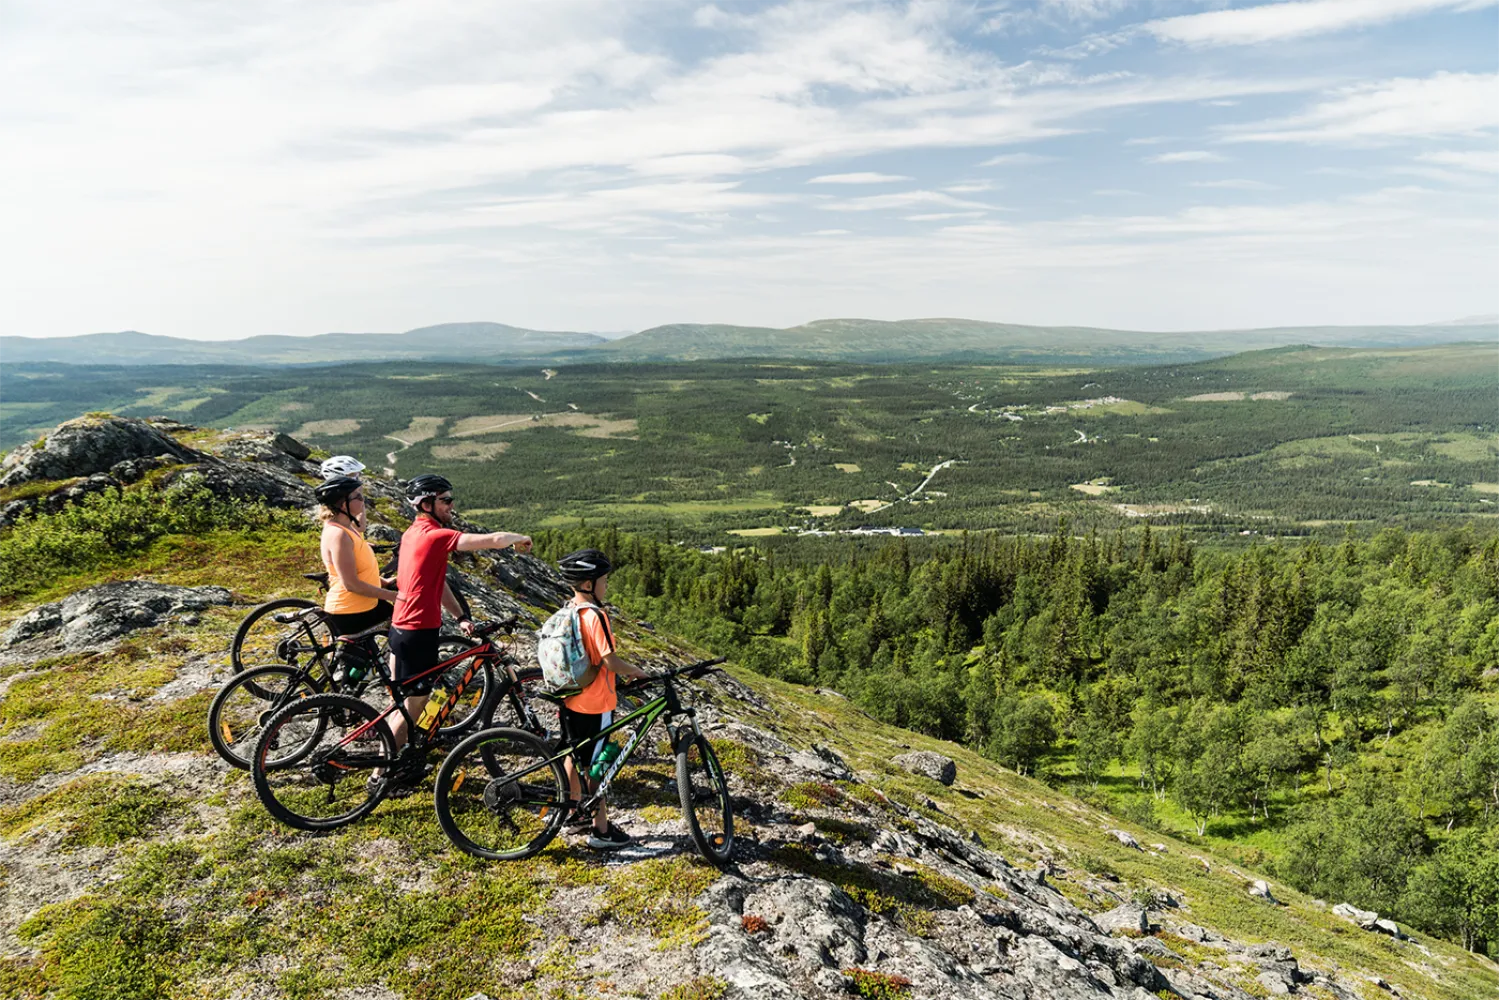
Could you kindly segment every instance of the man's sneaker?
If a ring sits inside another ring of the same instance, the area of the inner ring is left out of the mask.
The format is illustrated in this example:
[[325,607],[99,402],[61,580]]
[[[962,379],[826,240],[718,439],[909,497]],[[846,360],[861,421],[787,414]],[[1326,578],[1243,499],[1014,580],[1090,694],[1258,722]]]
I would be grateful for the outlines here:
[[591,848],[602,850],[616,850],[633,842],[630,836],[611,822],[607,830],[602,833],[596,831],[588,838],[587,845]]

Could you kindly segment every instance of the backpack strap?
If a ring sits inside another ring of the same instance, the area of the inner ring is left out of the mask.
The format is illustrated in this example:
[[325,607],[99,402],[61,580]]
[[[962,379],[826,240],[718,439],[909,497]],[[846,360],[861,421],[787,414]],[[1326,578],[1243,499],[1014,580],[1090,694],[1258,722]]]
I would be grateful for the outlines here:
[[[581,629],[581,611],[586,608],[595,611],[603,625],[612,652],[616,645],[607,613],[599,605],[589,604],[576,604],[579,613],[580,631]],[[601,663],[592,665],[597,668]]]

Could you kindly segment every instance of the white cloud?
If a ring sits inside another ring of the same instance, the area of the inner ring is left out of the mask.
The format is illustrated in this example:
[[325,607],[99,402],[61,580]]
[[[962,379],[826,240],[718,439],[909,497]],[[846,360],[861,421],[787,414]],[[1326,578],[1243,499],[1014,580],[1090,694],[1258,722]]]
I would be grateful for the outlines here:
[[823,175],[811,178],[807,183],[839,184],[868,184],[910,181],[911,177],[903,175],[895,175],[872,172],[855,172],[848,173]]
[[835,211],[879,211],[906,208],[919,205],[934,205],[958,208],[987,210],[991,207],[982,203],[958,198],[937,191],[915,190],[911,191],[817,203],[816,208]]
[[1442,151],[1422,154],[1417,159],[1431,163],[1485,173],[1499,173],[1499,150]]
[[1280,189],[1275,185],[1261,181],[1251,179],[1232,178],[1228,179],[1191,182],[1194,187],[1217,189],[1259,191],[1270,191]]
[[1441,72],[1427,78],[1401,78],[1344,87],[1300,115],[1220,129],[1228,141],[1370,143],[1407,138],[1452,135],[1472,135],[1499,128],[1499,74]]
[[1144,162],[1160,164],[1191,163],[1204,163],[1223,162],[1226,158],[1220,154],[1209,151],[1197,150],[1188,150],[1160,154],[1144,158]]
[[997,185],[990,181],[973,181],[947,185],[942,188],[943,191],[954,194],[963,194],[980,193],[994,189]]
[[1297,0],[1293,2],[1265,4],[1251,7],[1189,14],[1150,21],[1143,25],[1143,30],[1161,40],[1201,46],[1248,45],[1273,42],[1374,26],[1443,9],[1458,8],[1470,9],[1491,4],[1495,0]]
[[1024,152],[1001,154],[982,161],[978,166],[985,167],[1030,166],[1056,162],[1058,157],[1047,155]]

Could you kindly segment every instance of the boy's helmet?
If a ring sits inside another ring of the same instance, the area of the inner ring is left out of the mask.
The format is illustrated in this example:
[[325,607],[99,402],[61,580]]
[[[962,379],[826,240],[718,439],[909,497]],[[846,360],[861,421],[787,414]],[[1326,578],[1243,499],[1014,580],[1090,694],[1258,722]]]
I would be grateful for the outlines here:
[[421,474],[407,482],[405,490],[407,499],[419,504],[421,500],[441,494],[452,490],[452,485],[446,478],[435,474]]
[[328,458],[320,464],[320,472],[325,480],[337,477],[351,477],[356,476],[366,468],[363,464],[353,457],[346,455],[339,455]]
[[564,556],[558,562],[559,573],[568,584],[574,585],[595,580],[609,573],[612,569],[612,565],[606,555],[598,549],[589,548],[577,551]]

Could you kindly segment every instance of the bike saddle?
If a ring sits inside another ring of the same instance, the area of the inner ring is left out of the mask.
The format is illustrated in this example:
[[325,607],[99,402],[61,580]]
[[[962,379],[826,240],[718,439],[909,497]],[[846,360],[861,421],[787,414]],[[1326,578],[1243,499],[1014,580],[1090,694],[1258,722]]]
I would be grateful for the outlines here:
[[329,585],[329,574],[326,572],[320,572],[318,573],[303,573],[302,577],[311,581],[316,582],[325,587]]

